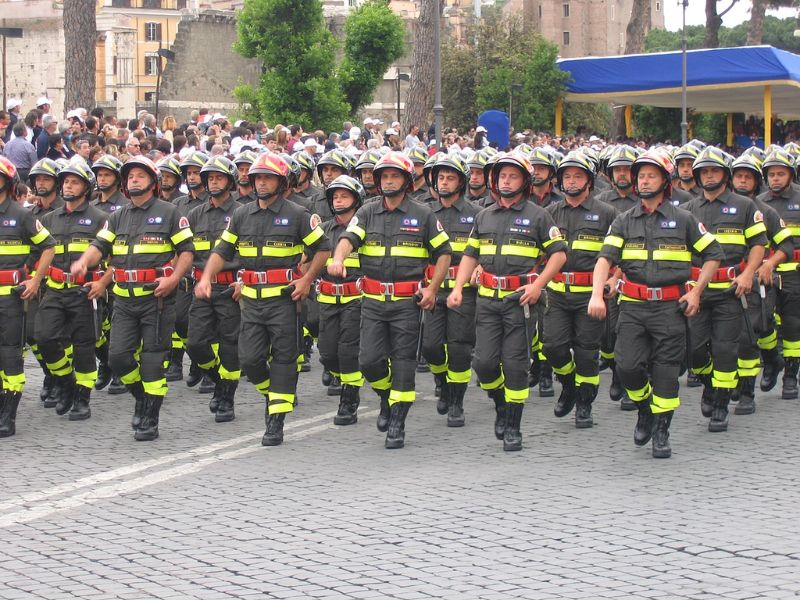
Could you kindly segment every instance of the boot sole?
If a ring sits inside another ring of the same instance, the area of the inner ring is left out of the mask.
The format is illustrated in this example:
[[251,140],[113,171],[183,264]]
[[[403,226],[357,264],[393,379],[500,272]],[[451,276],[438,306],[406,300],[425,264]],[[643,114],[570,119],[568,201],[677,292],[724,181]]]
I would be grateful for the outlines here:
[[219,423],[226,422],[230,422],[236,419],[234,414],[229,415],[225,415],[221,417],[218,413],[215,417],[215,422]]
[[385,449],[402,449],[404,446],[404,440],[392,441],[387,440],[385,443]]
[[351,425],[357,423],[357,417],[349,418],[339,418],[338,416],[334,418],[334,424],[340,426],[344,426]]
[[671,456],[671,449],[669,450],[658,450],[660,451],[653,450],[652,454],[653,458],[657,458],[661,459],[666,458],[670,458]]
[[575,425],[576,429],[585,429],[592,428],[593,426],[593,421],[587,421],[577,422],[576,420]]
[[62,416],[66,414],[71,410],[72,406],[71,402],[69,405],[64,407],[60,409],[56,407],[56,411],[55,411],[57,415]]
[[799,392],[793,392],[785,393],[787,392],[782,392],[781,397],[783,399],[791,400],[796,399],[798,399],[799,394],[797,393]]
[[11,430],[9,431],[0,431],[0,438],[4,438],[11,437],[15,435],[15,430]]
[[708,431],[713,433],[724,432],[728,430],[728,423],[721,424],[709,423],[708,427]]
[[137,432],[133,434],[136,441],[153,441],[159,437],[158,433],[153,434],[155,435],[147,434],[141,434]]
[[745,405],[744,406],[740,403],[734,410],[734,415],[744,415],[755,414],[756,410],[755,404]]
[[69,414],[68,419],[70,421],[80,421],[89,419],[91,416],[91,412],[89,412],[85,414]]
[[272,447],[281,445],[283,443],[283,439],[278,440],[274,439],[266,440],[262,439],[261,445],[267,447]]
[[107,393],[110,395],[120,395],[128,393],[128,392],[127,388],[117,388],[109,387]]
[[57,402],[53,401],[44,401],[43,403],[43,407],[46,408],[54,408],[57,404]]
[[539,396],[543,398],[548,397],[554,397],[555,393],[554,389],[550,389],[543,391],[540,388],[539,392]]
[[459,428],[464,426],[465,424],[465,419],[453,420],[448,419],[447,423],[447,427],[454,428]]
[[620,410],[627,412],[631,411],[635,411],[639,409],[638,408],[635,403],[629,404],[625,402],[621,402],[620,405]]
[[505,442],[503,448],[504,452],[514,452],[521,451],[523,445],[519,444],[505,444]]

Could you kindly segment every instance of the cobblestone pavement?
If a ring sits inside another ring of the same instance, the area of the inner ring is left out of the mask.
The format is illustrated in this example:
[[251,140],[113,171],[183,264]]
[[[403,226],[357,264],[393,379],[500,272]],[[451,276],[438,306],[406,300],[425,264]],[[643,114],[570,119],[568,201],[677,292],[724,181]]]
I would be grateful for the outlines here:
[[608,372],[595,405],[595,428],[581,431],[552,415],[552,400],[533,395],[523,416],[524,450],[507,454],[492,435],[493,406],[483,393],[471,386],[466,400],[467,426],[449,430],[435,410],[430,374],[418,375],[418,401],[408,417],[406,449],[388,452],[374,424],[378,399],[365,391],[358,425],[338,428],[331,424],[337,401],[322,394],[319,364],[301,378],[299,408],[287,421],[286,442],[278,448],[260,447],[264,407],[250,384],[243,383],[234,423],[216,424],[207,409],[208,397],[173,383],[162,413],[161,438],[153,443],[135,443],[129,425],[132,399],[96,391],[89,422],[72,423],[41,407],[37,396],[40,378],[29,360],[29,382],[18,418],[18,435],[0,442],[4,468],[0,503],[0,598],[401,598],[530,598],[787,598],[800,596],[800,485],[800,404],[779,399],[779,390],[760,396],[755,416],[732,416],[728,433],[710,434],[700,413],[698,390],[682,389],[684,403],[672,424],[673,459],[656,461],[631,442],[635,413],[624,413],[607,397]]

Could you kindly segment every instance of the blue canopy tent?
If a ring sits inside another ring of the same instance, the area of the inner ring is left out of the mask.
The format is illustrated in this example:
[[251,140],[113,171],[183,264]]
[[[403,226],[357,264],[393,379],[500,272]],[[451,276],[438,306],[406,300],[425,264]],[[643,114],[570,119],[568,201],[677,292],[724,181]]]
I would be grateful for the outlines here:
[[[687,106],[696,112],[728,113],[729,142],[732,135],[732,113],[764,114],[765,123],[765,143],[770,144],[772,115],[788,118],[800,118],[800,56],[769,46],[740,47],[687,51]],[[639,104],[676,108],[681,106],[682,69],[680,51],[606,57],[590,57],[558,60],[558,67],[572,75],[564,99],[571,102],[610,103],[626,106],[626,124],[630,130],[631,105]],[[559,102],[556,112],[556,131],[560,134],[563,103]]]

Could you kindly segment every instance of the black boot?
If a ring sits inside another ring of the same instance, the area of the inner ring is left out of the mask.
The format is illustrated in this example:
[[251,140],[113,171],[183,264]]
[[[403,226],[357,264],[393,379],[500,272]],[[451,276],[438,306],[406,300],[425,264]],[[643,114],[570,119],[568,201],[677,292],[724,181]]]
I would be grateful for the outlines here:
[[590,428],[593,426],[592,409],[592,404],[596,397],[598,392],[598,386],[586,383],[583,383],[577,388],[575,414],[575,427],[580,429],[583,428]]
[[327,393],[328,396],[340,396],[342,388],[341,380],[337,377],[335,375],[332,379],[331,384],[328,386]]
[[528,375],[528,387],[532,388],[536,387],[539,383],[541,378],[541,363],[538,357],[535,353],[531,361],[529,368]]
[[46,403],[47,399],[51,394],[52,392],[51,390],[53,382],[53,377],[49,373],[45,373],[43,380],[42,387],[40,391],[40,400],[44,403]]
[[630,399],[627,392],[623,392],[623,394],[620,400],[620,409],[623,411],[630,411],[637,410],[636,402]]
[[708,432],[722,432],[727,431],[728,427],[729,415],[728,407],[730,400],[731,390],[726,388],[719,388],[715,390],[714,406],[708,426]]
[[651,438],[653,434],[655,415],[653,415],[650,404],[652,396],[651,396],[642,401],[635,403],[638,410],[638,415],[634,433],[634,442],[636,446],[644,446]]
[[687,374],[686,386],[691,388],[696,387],[700,387],[702,384],[701,377],[697,375],[692,371],[688,369]]
[[448,413],[449,399],[449,391],[448,384],[446,380],[446,376],[445,372],[440,374],[434,374],[436,386],[439,390],[439,394],[436,407],[437,413],[440,415],[444,415]]
[[503,439],[506,426],[507,416],[505,396],[505,392],[504,388],[499,388],[488,392],[489,396],[495,403],[496,416],[494,426],[494,432],[496,439],[501,440]]
[[385,444],[385,449],[399,449],[404,447],[405,425],[405,420],[411,406],[412,402],[395,402],[390,408],[390,415]]
[[112,377],[111,385],[110,383],[107,393],[110,395],[120,395],[126,393],[129,389],[116,377]]
[[94,389],[98,390],[102,390],[106,388],[111,382],[112,378],[112,373],[110,368],[107,363],[101,362],[98,365],[98,373],[97,378],[94,385]]
[[[43,406],[46,408],[52,408],[58,405],[61,400],[61,390],[58,382],[58,378],[50,374],[50,380],[49,385],[46,390],[46,395],[43,401]],[[45,393],[44,388],[40,394]]]
[[600,356],[598,363],[598,372],[602,372],[609,368],[613,370],[614,362],[614,358],[611,359]]
[[223,386],[221,380],[215,384],[214,392],[209,402],[209,409],[211,413],[216,414],[219,409],[223,396]]
[[701,398],[701,413],[703,417],[710,418],[713,411],[715,394],[712,386],[711,375],[702,375],[698,377],[703,386],[703,390]]
[[211,378],[207,373],[203,375],[199,388],[199,394],[207,394],[215,392],[216,385],[212,378]]
[[619,401],[623,396],[624,390],[616,370],[616,365],[614,360],[609,361],[609,367],[612,374],[612,378],[609,390],[609,396],[612,401]]
[[783,387],[781,397],[783,399],[798,399],[798,370],[800,370],[800,359],[794,358],[787,358],[785,361],[785,369],[783,379]]
[[286,413],[267,415],[266,429],[261,442],[263,446],[277,446],[282,444],[284,439],[283,429]]
[[163,397],[150,394],[145,394],[144,409],[139,426],[135,431],[134,438],[137,441],[152,441],[158,438],[159,434],[159,423],[160,409],[163,401]]
[[323,371],[321,379],[322,384],[325,388],[331,385],[333,378],[333,376],[329,370],[325,368]]
[[518,451],[522,450],[522,435],[520,430],[521,418],[524,405],[523,403],[510,402],[512,403],[506,403],[506,425],[503,437],[503,448],[505,452]]
[[739,378],[739,402],[734,410],[734,414],[739,415],[744,415],[753,414],[756,409],[754,398],[755,388],[755,377],[751,376]]
[[465,419],[463,407],[463,402],[468,383],[451,383],[447,384],[448,390],[449,406],[447,420],[447,427],[463,427],[465,423]]
[[765,350],[761,353],[763,365],[763,370],[760,385],[761,391],[766,392],[771,390],[775,387],[779,373],[784,369],[784,362],[782,357],[776,348],[769,350]]
[[15,423],[18,405],[21,399],[21,392],[8,392],[1,392],[3,399],[0,405],[0,438],[9,437],[15,435]]
[[671,455],[671,447],[669,443],[669,428],[674,410],[669,412],[661,413],[655,415],[655,421],[652,440],[652,456],[655,458],[669,458]]
[[229,422],[235,419],[234,403],[235,395],[238,385],[238,380],[221,380],[217,386],[220,390],[220,399],[215,416],[215,422]]
[[125,387],[133,396],[135,400],[134,413],[131,423],[131,427],[135,430],[139,428],[144,413],[145,403],[145,395],[143,385],[141,381],[140,381]]
[[553,380],[553,369],[547,361],[542,361],[541,366],[541,372],[539,384],[539,393],[540,397],[554,397]]
[[89,404],[91,392],[91,388],[80,385],[76,385],[73,404],[68,416],[69,421],[76,421],[89,419],[91,416],[91,412]]
[[165,376],[167,382],[181,381],[183,378],[183,371],[182,367],[184,352],[184,350],[179,348],[172,348],[170,356],[170,361],[166,370]]
[[337,414],[334,418],[334,424],[343,426],[357,423],[357,410],[360,403],[359,387],[345,384],[341,388],[340,402]]
[[388,428],[390,414],[390,410],[388,401],[390,393],[390,390],[375,390],[380,399],[380,412],[377,419],[377,429],[381,432],[386,432]]
[[191,388],[195,387],[202,381],[204,374],[202,370],[198,367],[194,361],[191,361],[190,366],[186,380],[186,385]]
[[65,415],[72,407],[76,390],[76,386],[74,374],[64,376],[54,376],[54,383],[59,391],[59,399],[55,409],[57,415]]
[[575,405],[576,399],[575,372],[558,376],[562,388],[561,393],[554,407],[554,413],[556,417],[562,417],[568,415],[572,410]]

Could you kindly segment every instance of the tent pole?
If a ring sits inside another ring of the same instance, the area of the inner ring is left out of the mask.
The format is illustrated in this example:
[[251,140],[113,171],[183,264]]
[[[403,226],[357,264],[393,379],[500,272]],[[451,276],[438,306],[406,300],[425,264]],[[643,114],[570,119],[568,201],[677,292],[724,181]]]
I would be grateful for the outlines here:
[[763,102],[764,106],[764,140],[765,148],[769,146],[772,142],[771,137],[772,102],[772,93],[771,86],[768,85],[764,87],[764,98]]
[[726,145],[730,148],[732,148],[734,144],[733,123],[733,113],[727,113],[727,136]]
[[563,126],[562,122],[563,118],[563,98],[559,97],[556,102],[555,113],[555,124],[554,122],[555,135],[560,138],[563,134]]
[[633,133],[632,115],[633,105],[626,105],[624,110],[624,114],[626,133],[626,138],[633,138]]

